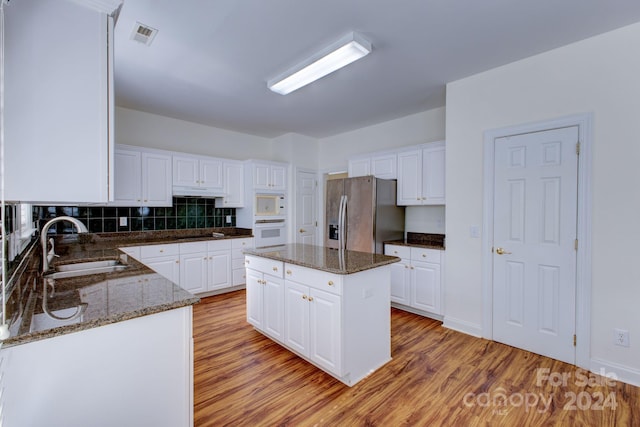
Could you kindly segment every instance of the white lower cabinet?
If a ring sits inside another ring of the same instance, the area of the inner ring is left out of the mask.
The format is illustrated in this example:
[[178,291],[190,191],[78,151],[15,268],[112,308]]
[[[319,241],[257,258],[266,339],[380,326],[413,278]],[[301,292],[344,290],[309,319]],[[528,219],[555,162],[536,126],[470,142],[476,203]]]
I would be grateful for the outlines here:
[[159,274],[175,283],[179,283],[180,273],[180,265],[179,248],[178,244],[163,244],[159,245],[146,245],[140,247],[140,261],[147,266]]
[[391,302],[432,314],[442,315],[441,292],[441,272],[442,250],[386,244],[385,249],[385,254],[400,257],[402,261],[391,265]]
[[[246,289],[247,301],[247,321],[255,327],[278,341],[283,341],[284,317],[284,281],[282,277],[282,262],[258,259],[248,260]],[[280,274],[276,276],[269,273]]]
[[337,376],[342,375],[341,366],[341,297],[288,280],[285,280],[285,344]]
[[353,385],[390,360],[389,266],[383,266],[347,275],[337,274],[247,254],[245,263],[247,268],[247,321],[261,332],[349,386]]
[[138,260],[164,277],[172,281],[191,293],[197,294],[223,290],[232,287],[246,284],[243,250],[253,248],[253,238],[238,238],[206,241],[165,244],[159,244],[120,248],[126,254]]
[[231,247],[232,245],[230,240],[222,240],[218,241],[180,243],[180,286],[193,293],[199,293],[213,291],[225,288],[231,286]]

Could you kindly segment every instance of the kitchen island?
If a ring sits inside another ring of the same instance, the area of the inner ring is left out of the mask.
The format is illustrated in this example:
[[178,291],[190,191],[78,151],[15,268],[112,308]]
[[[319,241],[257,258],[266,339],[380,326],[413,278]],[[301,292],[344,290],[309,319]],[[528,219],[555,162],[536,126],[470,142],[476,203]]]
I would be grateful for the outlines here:
[[258,331],[331,375],[347,385],[352,386],[391,360],[390,343],[390,264],[400,261],[398,257],[300,244],[279,246],[245,251],[245,264],[247,271],[247,320]]

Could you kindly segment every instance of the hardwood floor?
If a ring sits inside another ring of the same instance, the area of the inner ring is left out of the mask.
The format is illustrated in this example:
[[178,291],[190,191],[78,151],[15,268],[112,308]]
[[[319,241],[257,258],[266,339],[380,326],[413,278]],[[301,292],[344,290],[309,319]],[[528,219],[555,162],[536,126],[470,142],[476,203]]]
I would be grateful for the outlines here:
[[442,327],[439,322],[392,308],[392,361],[353,387],[348,387],[255,331],[245,320],[245,291],[238,291],[204,299],[194,307],[194,410],[195,426],[542,426],[640,426],[640,388],[611,380],[615,384],[604,384],[605,378],[587,372],[570,365],[501,344],[468,336]]

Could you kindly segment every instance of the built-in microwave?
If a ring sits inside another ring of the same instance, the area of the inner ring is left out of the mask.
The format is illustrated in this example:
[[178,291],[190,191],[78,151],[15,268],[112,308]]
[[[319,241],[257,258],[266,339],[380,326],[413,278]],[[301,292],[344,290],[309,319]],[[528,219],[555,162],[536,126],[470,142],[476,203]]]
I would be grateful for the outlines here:
[[281,217],[285,216],[286,212],[285,198],[283,194],[255,194],[255,208],[254,215],[262,217],[266,216],[273,217]]

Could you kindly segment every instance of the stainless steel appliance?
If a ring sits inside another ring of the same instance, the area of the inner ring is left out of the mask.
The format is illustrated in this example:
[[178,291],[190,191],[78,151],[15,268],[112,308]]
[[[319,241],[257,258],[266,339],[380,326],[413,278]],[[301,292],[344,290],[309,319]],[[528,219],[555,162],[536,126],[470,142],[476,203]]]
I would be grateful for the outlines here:
[[372,176],[359,177],[333,180],[327,180],[326,201],[326,229],[324,241],[325,246],[337,249],[345,249],[373,253],[383,253],[383,241],[402,239],[404,235],[404,207],[396,207],[396,181],[376,178]]

